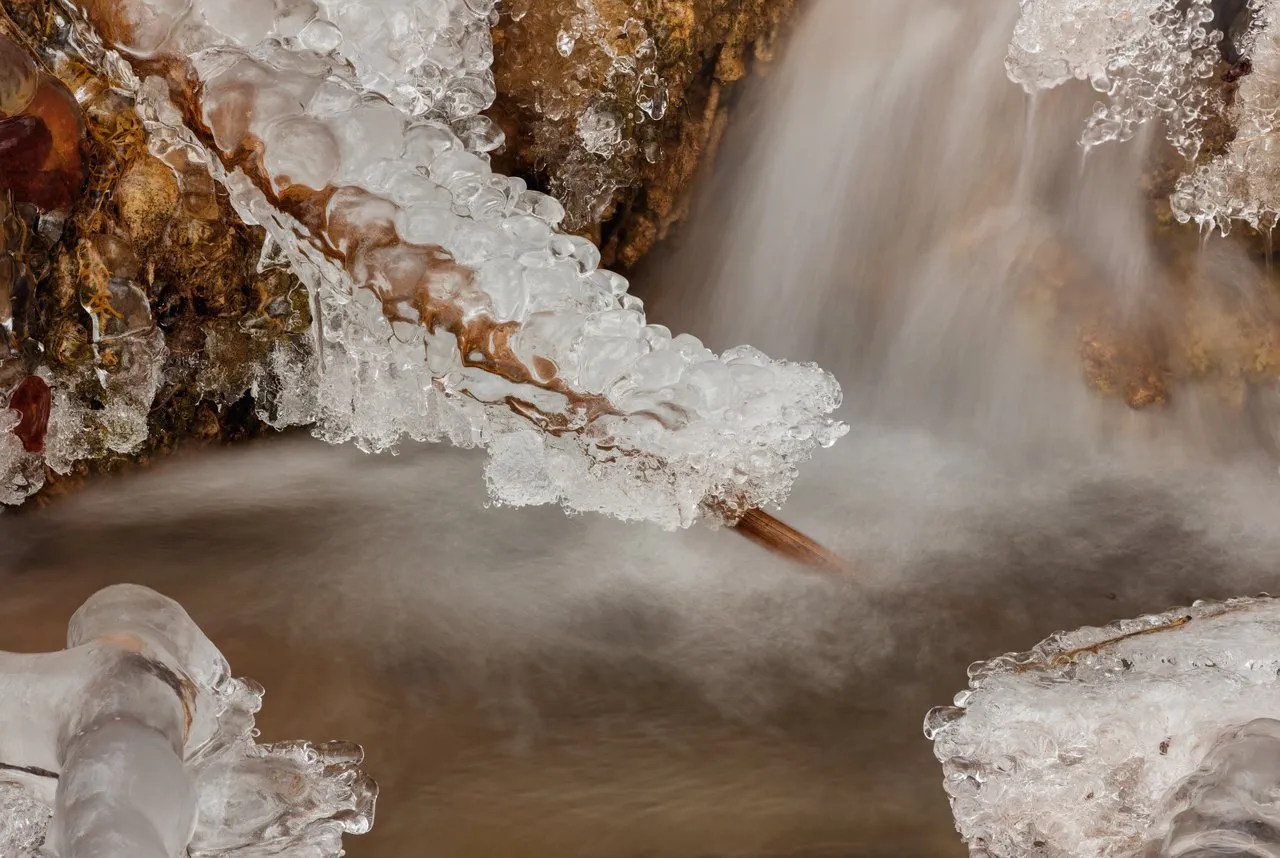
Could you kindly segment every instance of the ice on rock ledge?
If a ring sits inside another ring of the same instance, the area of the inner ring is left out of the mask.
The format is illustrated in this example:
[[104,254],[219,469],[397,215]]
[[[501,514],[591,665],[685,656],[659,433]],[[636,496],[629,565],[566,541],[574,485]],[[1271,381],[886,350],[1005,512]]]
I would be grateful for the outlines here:
[[9,858],[88,858],[126,854],[133,858],[291,856],[298,858],[341,856],[343,835],[366,833],[372,823],[377,786],[359,769],[362,751],[351,743],[254,743],[253,717],[260,706],[263,690],[250,681],[233,679],[224,658],[176,603],[144,587],[118,586],[97,593],[71,618],[67,651],[32,655],[0,653],[0,854]]
[[1165,120],[1170,141],[1189,159],[1196,155],[1202,141],[1201,121],[1211,95],[1207,82],[1213,75],[1222,34],[1208,26],[1213,19],[1212,0],[1021,0],[1021,16],[1015,28],[1006,64],[1010,78],[1030,92],[1057,87],[1072,79],[1086,80],[1107,100],[1099,102],[1087,123],[1082,140],[1086,146],[1131,139],[1140,125],[1158,116]]
[[[264,411],[275,425],[315,423],[318,436],[381,451],[404,437],[486,445],[493,456],[486,477],[496,501],[511,504],[558,502],[571,511],[596,511],[676,528],[705,513],[731,520],[749,508],[783,502],[800,463],[846,430],[829,416],[839,404],[839,386],[817,366],[773,361],[747,346],[716,356],[695,339],[645,322],[641,302],[626,293],[626,279],[599,268],[599,251],[587,240],[557,232],[564,207],[489,168],[487,135],[458,135],[456,128],[492,99],[486,38],[491,4],[479,1],[319,2],[309,16],[281,0],[269,27],[231,32],[199,1],[173,19],[164,39],[147,50],[149,73],[165,62],[171,80],[196,78],[201,86],[169,89],[158,77],[141,80],[108,53],[101,58],[135,94],[155,151],[183,149],[206,162],[246,221],[265,225],[270,237],[263,260],[290,265],[312,291],[316,355],[278,352],[256,388]],[[130,24],[159,1],[85,2],[85,8],[100,31],[127,53]],[[436,67],[447,69],[470,94],[417,99],[411,93],[435,92]],[[307,35],[315,26],[329,35],[321,43]],[[417,42],[396,41],[411,29]],[[589,133],[607,137],[601,121]]]
[[970,688],[957,695],[954,706],[935,709],[926,719],[926,735],[933,740],[958,828],[974,855],[993,857],[1118,858],[1136,855],[1172,856],[1216,854],[1273,855],[1280,842],[1280,721],[1280,678],[1280,600],[1264,597],[1212,603],[1052,636],[1027,653],[1011,654],[970,667]]
[[1193,220],[1206,227],[1228,231],[1232,220],[1243,220],[1255,228],[1269,232],[1276,225],[1280,208],[1280,101],[1280,5],[1270,0],[1255,5],[1250,57],[1252,72],[1240,79],[1229,115],[1237,133],[1223,154],[1181,178],[1171,201],[1175,216],[1184,223]]

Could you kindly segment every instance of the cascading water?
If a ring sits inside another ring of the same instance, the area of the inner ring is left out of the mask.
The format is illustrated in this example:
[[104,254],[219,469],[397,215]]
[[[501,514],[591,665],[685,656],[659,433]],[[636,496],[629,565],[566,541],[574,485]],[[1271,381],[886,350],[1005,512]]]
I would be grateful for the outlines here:
[[[1139,338],[1171,338],[1180,320],[1170,281],[1183,276],[1207,303],[1240,301],[1275,311],[1262,266],[1223,241],[1211,244],[1191,262],[1193,273],[1176,274],[1152,241],[1152,200],[1143,183],[1164,144],[1155,125],[1144,126],[1129,143],[1081,148],[1080,131],[1099,96],[1084,84],[1030,97],[1010,82],[1004,63],[1019,7],[1008,0],[912,0],[900,4],[816,2],[795,33],[785,64],[750,121],[756,126],[731,143],[691,231],[680,238],[681,249],[650,274],[659,312],[721,345],[745,340],[792,359],[816,360],[836,374],[846,390],[844,413],[855,423],[915,425],[939,437],[970,440],[986,451],[1062,455],[1113,448],[1116,438],[1131,437],[1148,451],[1153,437],[1199,449],[1256,449],[1261,441],[1248,411],[1274,408],[1274,391],[1251,391],[1244,420],[1215,401],[1211,384],[1182,386],[1162,408],[1141,414],[1087,389],[1080,353],[1100,316]],[[1118,381],[1116,391],[1140,406],[1165,398],[1159,379],[1138,374]]]

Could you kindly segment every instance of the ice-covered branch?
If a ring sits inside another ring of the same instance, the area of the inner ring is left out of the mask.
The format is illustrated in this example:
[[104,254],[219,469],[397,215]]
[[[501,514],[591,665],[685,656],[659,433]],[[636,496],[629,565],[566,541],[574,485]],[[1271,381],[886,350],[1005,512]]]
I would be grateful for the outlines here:
[[342,834],[361,834],[371,826],[377,786],[359,770],[360,749],[346,743],[255,745],[251,731],[262,693],[255,685],[231,678],[226,661],[177,604],[144,587],[118,586],[97,593],[77,612],[70,623],[67,651],[36,655],[0,654],[0,854],[79,858],[171,858],[176,855],[297,854],[319,857],[340,855]]
[[957,695],[954,706],[933,710],[926,721],[926,733],[934,742],[958,828],[974,855],[1006,858],[1048,854],[1068,858],[1119,858],[1136,855],[1273,854],[1279,828],[1280,725],[1274,720],[1280,713],[1280,600],[1261,598],[1197,604],[1190,608],[1052,636],[1027,653],[1007,655],[970,668],[970,688]]
[[683,527],[705,512],[732,520],[749,508],[783,501],[800,462],[845,431],[830,415],[840,402],[836,381],[815,366],[774,361],[746,346],[715,356],[695,338],[649,324],[622,276],[598,269],[599,253],[589,241],[556,231],[564,210],[555,200],[491,171],[486,154],[498,133],[476,116],[492,97],[488,30],[494,6],[487,0],[360,2],[84,2],[90,21],[129,63],[101,57],[138,96],[155,152],[166,161],[206,161],[247,221],[265,225],[270,237],[263,264],[289,264],[311,288],[316,331],[315,355],[280,349],[256,392],[276,425],[315,423],[320,437],[384,450],[403,437],[484,445],[492,456],[486,476],[495,499],[508,504],[561,503],[567,508]]

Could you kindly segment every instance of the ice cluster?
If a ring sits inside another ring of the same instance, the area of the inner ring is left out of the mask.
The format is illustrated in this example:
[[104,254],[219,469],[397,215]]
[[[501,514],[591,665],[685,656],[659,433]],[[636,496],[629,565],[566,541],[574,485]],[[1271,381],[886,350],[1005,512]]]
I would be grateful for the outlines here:
[[[588,91],[575,75],[566,83],[541,87],[533,108],[554,125],[534,131],[536,137],[546,137],[553,129],[571,128],[577,144],[567,146],[548,139],[537,139],[536,145],[561,157],[551,177],[551,190],[566,207],[565,226],[578,230],[602,218],[616,191],[634,175],[625,165],[638,155],[653,164],[660,154],[656,124],[666,115],[668,101],[667,84],[658,72],[656,43],[641,19],[629,16],[618,25],[604,18],[595,0],[573,0],[558,7],[531,0],[534,9],[529,16],[564,14],[563,27],[557,31],[556,50],[563,57],[571,59],[587,79]],[[633,127],[641,127],[644,134],[625,133]]]
[[1154,118],[1164,119],[1170,141],[1188,158],[1194,158],[1203,142],[1201,124],[1211,97],[1209,82],[1219,61],[1218,45],[1223,32],[1208,25],[1215,19],[1211,0],[1021,0],[1021,16],[1015,28],[1006,64],[1010,77],[1031,93],[1056,87],[1072,79],[1086,80],[1104,97],[1087,121],[1082,140],[1084,146],[1131,139],[1140,125]]
[[[649,324],[623,277],[599,268],[600,254],[591,241],[557,231],[565,210],[555,199],[491,170],[486,153],[498,139],[479,114],[492,97],[489,30],[493,0],[84,0],[82,8],[109,49],[95,60],[136,96],[153,152],[168,163],[181,158],[203,163],[226,188],[245,222],[262,224],[269,234],[261,264],[290,266],[311,289],[316,349],[279,348],[255,389],[268,419],[276,425],[314,424],[319,437],[385,451],[404,437],[484,445],[491,454],[486,476],[495,501],[515,505],[558,502],[567,508],[685,527],[703,512],[731,519],[749,508],[783,501],[800,462],[846,430],[829,416],[841,399],[836,381],[814,365],[773,361],[749,346],[716,356],[694,338]],[[607,117],[584,118],[581,131],[606,150],[612,137]]]
[[0,653],[0,854],[9,858],[90,858],[110,854],[142,858],[283,856],[287,858],[334,858],[342,854],[342,835],[365,833],[372,825],[377,786],[360,770],[361,748],[346,742],[255,744],[254,715],[261,703],[262,689],[251,681],[232,678],[224,658],[176,603],[142,586],[116,586],[97,593],[71,618],[66,651],[31,655]]
[[970,688],[956,696],[955,705],[933,710],[924,728],[944,769],[944,782],[959,829],[973,855],[1000,858],[1038,855],[1059,858],[1119,858],[1142,854],[1171,856],[1217,854],[1274,855],[1280,816],[1280,723],[1268,721],[1280,712],[1280,600],[1264,597],[1213,603],[1051,636],[1029,652],[1008,655],[970,667]]
[[[617,93],[624,87],[632,88],[637,105],[648,119],[656,121],[664,117],[667,105],[666,87],[657,70],[657,53],[655,43],[640,19],[628,16],[618,33],[602,16],[594,0],[574,0],[574,9],[557,36],[556,50],[565,58],[588,51],[602,56],[606,62],[606,88],[600,95],[606,98]],[[600,154],[611,155],[616,141],[603,146]],[[579,128],[584,123],[580,117]]]
[[1280,5],[1269,1],[1256,3],[1250,53],[1251,73],[1241,78],[1228,116],[1237,133],[1223,154],[1181,178],[1172,199],[1175,216],[1182,222],[1194,220],[1203,226],[1227,232],[1233,220],[1243,220],[1255,228],[1269,233],[1275,226],[1280,209],[1280,99]]
[[[1180,177],[1170,205],[1180,223],[1195,221],[1204,229],[1227,233],[1238,220],[1270,235],[1280,217],[1280,146],[1277,142],[1280,109],[1280,4],[1273,0],[1249,0],[1231,20],[1215,20],[1214,9],[1229,10],[1234,4],[1195,0],[1022,0],[1022,15],[1012,41],[1007,63],[1010,76],[1031,92],[1056,86],[1072,78],[1088,79],[1108,100],[1098,103],[1084,135],[1085,145],[1130,138],[1139,124],[1156,117],[1164,118],[1171,142],[1192,161],[1203,142],[1203,122],[1212,114],[1221,114],[1233,130],[1224,150]],[[1225,30],[1231,40],[1228,53],[1241,61],[1223,77],[1237,86],[1228,104],[1212,86]]]

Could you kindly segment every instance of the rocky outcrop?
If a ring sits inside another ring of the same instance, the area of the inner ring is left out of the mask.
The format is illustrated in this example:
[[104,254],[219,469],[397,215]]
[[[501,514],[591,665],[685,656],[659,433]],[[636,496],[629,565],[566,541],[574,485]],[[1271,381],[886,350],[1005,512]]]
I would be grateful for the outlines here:
[[727,121],[731,92],[755,67],[771,58],[780,32],[797,8],[794,0],[507,0],[494,35],[494,72],[499,96],[491,114],[507,134],[507,147],[495,156],[504,171],[526,177],[559,198],[568,210],[566,224],[600,244],[605,264],[629,269],[687,213],[687,194],[700,165],[713,158]]

